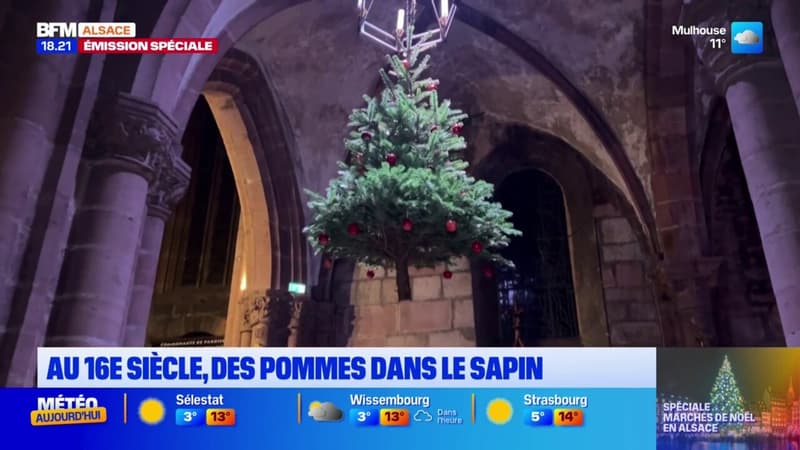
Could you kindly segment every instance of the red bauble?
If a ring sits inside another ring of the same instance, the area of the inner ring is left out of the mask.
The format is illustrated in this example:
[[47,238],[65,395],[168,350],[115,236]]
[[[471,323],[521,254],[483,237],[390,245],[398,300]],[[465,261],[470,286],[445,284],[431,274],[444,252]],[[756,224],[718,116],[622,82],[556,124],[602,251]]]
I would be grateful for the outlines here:
[[451,131],[455,134],[459,136],[463,129],[463,124],[459,123],[455,123],[451,128]]
[[356,223],[352,223],[347,226],[347,231],[350,235],[354,236],[360,233],[360,226]]
[[411,66],[411,64],[409,60],[405,59],[402,62],[403,66],[405,69],[409,69]]
[[407,232],[408,232],[412,231],[413,227],[413,222],[412,220],[408,218],[404,218],[402,222],[402,229]]
[[318,243],[323,246],[326,246],[329,242],[330,240],[329,235],[322,233],[318,235]]
[[390,153],[386,156],[386,160],[390,166],[394,166],[396,165],[398,160],[397,156],[393,153]]
[[457,230],[457,224],[455,220],[450,219],[446,221],[446,228],[447,232],[451,233],[455,233]]
[[453,274],[451,271],[447,270],[443,272],[442,276],[446,279],[451,279],[453,275]]
[[438,88],[438,84],[434,82],[432,82],[426,86],[426,89],[429,91],[434,91]]
[[439,129],[438,125],[435,124],[431,126],[431,131],[435,131]]
[[482,268],[482,273],[484,277],[485,278],[489,279],[493,278],[494,274],[494,270],[493,267],[487,265]]
[[366,141],[370,141],[372,138],[372,133],[366,131],[361,134],[361,136],[362,140]]
[[375,277],[375,272],[372,270],[368,270],[366,273],[367,277],[370,278],[370,279]]
[[483,251],[483,247],[482,243],[478,241],[474,241],[471,246],[472,251],[477,254],[477,253],[481,253]]
[[326,269],[331,269],[333,266],[333,262],[331,258],[326,257],[323,261],[323,267]]

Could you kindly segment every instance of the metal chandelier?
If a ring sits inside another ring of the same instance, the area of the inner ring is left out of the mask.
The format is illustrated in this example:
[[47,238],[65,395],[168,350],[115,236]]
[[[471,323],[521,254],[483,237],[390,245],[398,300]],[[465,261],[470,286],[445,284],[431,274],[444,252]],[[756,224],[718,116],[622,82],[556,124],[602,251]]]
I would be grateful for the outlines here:
[[437,27],[431,30],[415,33],[415,24],[417,13],[416,0],[406,0],[406,9],[398,9],[396,26],[394,32],[388,32],[368,21],[368,16],[375,0],[357,0],[357,5],[360,21],[360,33],[385,48],[406,56],[413,51],[424,51],[432,48],[445,40],[448,34],[456,12],[456,5],[450,6],[448,0],[440,0],[437,8],[437,0],[430,1],[437,19]]

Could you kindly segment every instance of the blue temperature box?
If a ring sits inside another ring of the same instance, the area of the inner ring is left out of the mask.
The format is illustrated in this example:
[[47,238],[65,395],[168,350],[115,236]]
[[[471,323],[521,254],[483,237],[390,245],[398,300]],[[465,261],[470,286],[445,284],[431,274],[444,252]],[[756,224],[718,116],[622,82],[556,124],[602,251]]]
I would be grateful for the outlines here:
[[176,409],[175,416],[175,421],[176,425],[181,426],[201,426],[205,424],[205,415],[204,411],[196,409]]
[[36,45],[38,54],[76,54],[78,51],[78,44],[77,39],[67,38],[38,38]]
[[380,414],[378,410],[364,409],[351,409],[349,413],[349,417],[351,424],[358,426],[378,426],[380,422]]
[[525,424],[532,426],[553,426],[553,409],[532,409],[527,411],[526,412],[524,418]]

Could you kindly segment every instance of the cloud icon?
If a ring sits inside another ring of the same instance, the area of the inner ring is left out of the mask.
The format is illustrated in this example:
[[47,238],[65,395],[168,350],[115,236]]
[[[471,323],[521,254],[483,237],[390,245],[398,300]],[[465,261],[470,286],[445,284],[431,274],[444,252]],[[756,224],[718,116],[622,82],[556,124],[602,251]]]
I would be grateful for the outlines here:
[[310,403],[309,407],[308,416],[312,417],[315,421],[322,422],[329,422],[340,421],[343,417],[343,412],[334,404],[330,402],[321,402],[315,401]]
[[419,410],[415,413],[414,417],[414,421],[421,422],[429,422],[433,420],[432,415],[428,412],[424,410]]
[[760,40],[760,38],[758,34],[751,30],[748,29],[735,35],[734,40],[738,43],[743,45],[747,45],[758,44]]

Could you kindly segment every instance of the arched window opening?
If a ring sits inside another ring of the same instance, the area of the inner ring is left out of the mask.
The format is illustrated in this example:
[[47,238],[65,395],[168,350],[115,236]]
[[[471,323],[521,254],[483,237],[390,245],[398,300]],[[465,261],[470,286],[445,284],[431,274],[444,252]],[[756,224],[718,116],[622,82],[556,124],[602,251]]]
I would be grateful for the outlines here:
[[498,329],[497,345],[509,346],[578,345],[579,331],[573,284],[565,207],[563,194],[558,184],[549,176],[538,170],[527,170],[510,175],[499,186],[495,196],[502,206],[514,214],[512,220],[516,228],[523,232],[522,236],[516,237],[501,254],[514,263],[515,268],[502,268],[497,273]]
[[201,96],[188,123],[183,139],[183,157],[192,168],[192,177],[186,194],[167,223],[159,261],[147,340],[156,345],[198,346],[204,342],[209,346],[216,346],[220,336],[209,339],[186,338],[186,332],[195,329],[206,329],[226,318],[230,294],[235,282],[232,278],[240,216],[240,203],[230,162],[216,122],[208,103]]

